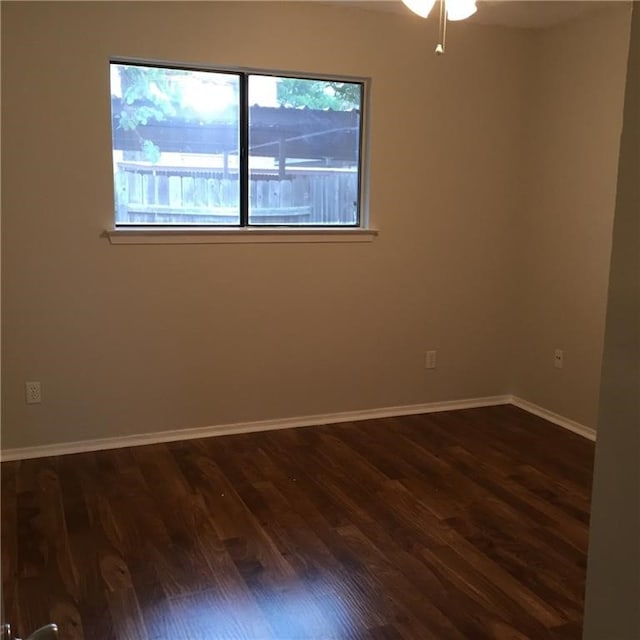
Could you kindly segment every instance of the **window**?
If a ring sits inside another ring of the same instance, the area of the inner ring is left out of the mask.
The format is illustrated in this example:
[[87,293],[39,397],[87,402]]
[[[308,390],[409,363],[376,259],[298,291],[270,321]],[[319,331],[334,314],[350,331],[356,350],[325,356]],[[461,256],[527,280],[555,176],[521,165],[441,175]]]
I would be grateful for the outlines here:
[[112,135],[116,228],[137,227],[361,227],[361,171],[363,82],[279,76],[262,73],[194,69],[131,63],[111,62]]

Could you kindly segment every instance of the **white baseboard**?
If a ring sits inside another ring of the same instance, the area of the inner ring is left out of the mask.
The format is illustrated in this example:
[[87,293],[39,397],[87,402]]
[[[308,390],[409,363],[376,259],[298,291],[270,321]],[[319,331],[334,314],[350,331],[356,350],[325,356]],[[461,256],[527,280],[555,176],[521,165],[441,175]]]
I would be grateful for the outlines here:
[[577,434],[592,441],[596,441],[596,430],[565,417],[525,400],[512,395],[509,402],[517,407]]
[[596,432],[592,429],[521,399],[510,395],[503,395],[471,399],[399,406],[296,417],[217,425],[194,428],[180,429],[149,433],[36,446],[31,447],[7,449],[0,452],[0,461],[10,461],[120,448],[226,435],[356,421],[388,417],[429,413],[508,404],[511,404],[594,441]]
[[179,429],[149,433],[53,444],[31,447],[7,449],[0,452],[0,461],[9,461],[62,455],[176,441],[235,434],[366,420],[380,418],[490,406],[510,403],[510,396],[494,396],[481,398],[399,406],[296,417],[217,425],[194,428]]

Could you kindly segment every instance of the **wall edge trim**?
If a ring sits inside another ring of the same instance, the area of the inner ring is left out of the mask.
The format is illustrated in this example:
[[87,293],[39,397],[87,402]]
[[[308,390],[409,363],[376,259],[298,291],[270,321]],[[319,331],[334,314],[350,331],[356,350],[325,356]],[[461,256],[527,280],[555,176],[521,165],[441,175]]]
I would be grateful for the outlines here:
[[365,420],[380,418],[507,404],[511,401],[509,395],[501,395],[469,399],[396,406],[293,417],[224,424],[137,434],[27,447],[7,449],[0,451],[0,462],[120,448],[200,438],[328,424]]
[[410,415],[510,404],[595,442],[596,434],[595,430],[520,398],[510,395],[499,395],[477,398],[387,407],[285,418],[233,423],[104,438],[8,449],[0,451],[0,462],[12,461],[122,448],[184,440],[292,428]]
[[596,441],[596,430],[592,428],[565,417],[526,400],[512,395],[509,403],[532,414],[542,418],[556,425],[573,432],[591,441]]

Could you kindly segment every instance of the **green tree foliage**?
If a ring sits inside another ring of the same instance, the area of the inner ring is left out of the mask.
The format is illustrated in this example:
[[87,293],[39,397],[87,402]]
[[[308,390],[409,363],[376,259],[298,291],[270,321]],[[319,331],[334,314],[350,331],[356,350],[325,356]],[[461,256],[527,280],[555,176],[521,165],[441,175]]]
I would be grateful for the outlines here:
[[277,90],[277,98],[280,105],[288,107],[306,107],[312,109],[327,109],[343,111],[345,110],[360,109],[361,95],[361,86],[357,84],[334,81],[329,81],[289,78],[279,79]]
[[[180,82],[173,81],[178,76],[189,75],[189,71],[178,69],[167,69],[130,65],[118,65],[122,95],[120,112],[117,116],[118,126],[125,130],[134,132],[139,141],[141,157],[150,162],[157,163],[160,159],[160,150],[156,143],[142,136],[139,128],[153,122],[159,122],[179,114],[185,118],[198,116],[192,110],[181,108]],[[277,85],[277,99],[280,106],[290,107],[340,111],[360,109],[361,97],[361,88],[359,84],[334,81],[288,78],[280,78]],[[235,115],[235,107],[231,110]]]
[[122,129],[135,132],[140,142],[140,149],[144,158],[151,162],[158,162],[160,158],[160,150],[154,142],[143,137],[138,130],[139,125],[145,125],[152,121],[162,121],[167,117],[176,115],[180,97],[178,85],[170,81],[171,77],[189,72],[178,70],[169,70],[157,68],[127,65],[118,65],[122,92],[122,106],[121,111],[118,115],[118,126]]

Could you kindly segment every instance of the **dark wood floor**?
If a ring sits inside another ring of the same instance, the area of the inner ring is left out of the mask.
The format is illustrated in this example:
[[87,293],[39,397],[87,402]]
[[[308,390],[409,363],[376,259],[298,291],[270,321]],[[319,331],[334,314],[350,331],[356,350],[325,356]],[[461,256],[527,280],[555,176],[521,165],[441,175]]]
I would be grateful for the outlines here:
[[582,622],[593,444],[514,407],[506,406],[233,436],[2,464],[2,571],[6,616],[20,636],[51,620],[60,624],[63,639],[111,640],[342,639],[399,640],[580,639]]

